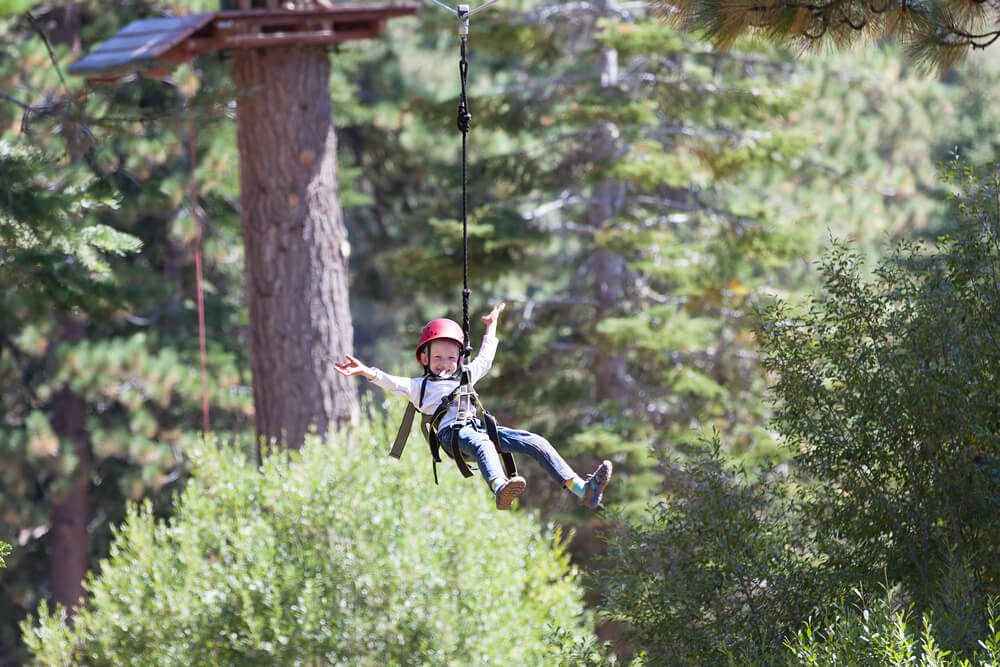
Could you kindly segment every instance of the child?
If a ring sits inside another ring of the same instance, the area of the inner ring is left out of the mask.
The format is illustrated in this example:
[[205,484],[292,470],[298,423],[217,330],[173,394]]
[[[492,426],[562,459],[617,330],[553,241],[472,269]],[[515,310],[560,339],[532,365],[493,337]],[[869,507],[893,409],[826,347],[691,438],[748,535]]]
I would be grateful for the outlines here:
[[[384,390],[406,396],[423,414],[432,415],[442,400],[459,385],[461,353],[464,346],[464,335],[461,327],[452,320],[441,318],[426,323],[416,349],[416,358],[424,368],[424,378],[408,378],[393,376],[366,365],[350,355],[345,355],[346,361],[334,366],[344,376],[361,375]],[[498,431],[501,450],[508,453],[526,454],[538,461],[553,478],[581,499],[586,506],[594,509],[599,506],[612,472],[611,461],[604,460],[586,480],[579,477],[546,439],[534,433],[502,427]],[[506,477],[498,453],[478,417],[459,428],[458,443],[461,452],[476,459],[484,478],[495,495],[497,510],[507,510],[526,487],[526,481],[520,476]],[[481,379],[491,368],[498,342],[496,334],[498,318],[506,305],[502,302],[481,318],[486,325],[486,331],[478,354],[469,367],[471,384]],[[454,403],[438,424],[438,439],[448,449],[458,408]]]

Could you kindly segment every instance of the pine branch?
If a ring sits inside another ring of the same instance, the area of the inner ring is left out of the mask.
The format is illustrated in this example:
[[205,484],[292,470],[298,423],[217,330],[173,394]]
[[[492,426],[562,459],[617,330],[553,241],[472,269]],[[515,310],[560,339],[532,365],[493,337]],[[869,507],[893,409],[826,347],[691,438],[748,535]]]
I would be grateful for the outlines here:
[[31,106],[26,103],[19,100],[5,93],[0,92],[0,99],[7,101],[19,107],[24,110],[28,110],[32,108]]
[[830,0],[824,1],[776,0],[748,3],[743,0],[681,0],[675,4],[658,0],[658,12],[686,28],[702,32],[720,48],[729,48],[741,35],[759,33],[776,42],[788,42],[807,49],[831,42],[839,46],[855,41],[861,37],[891,37],[905,45],[910,56],[945,69],[962,57],[968,49],[986,49],[1000,38],[1000,3],[996,0],[957,0],[950,2],[917,3],[912,0]]
[[578,193],[572,193],[568,191],[562,191],[557,199],[545,203],[528,212],[524,213],[523,216],[527,221],[531,221],[540,218],[569,206],[588,203],[590,199],[582,196]]

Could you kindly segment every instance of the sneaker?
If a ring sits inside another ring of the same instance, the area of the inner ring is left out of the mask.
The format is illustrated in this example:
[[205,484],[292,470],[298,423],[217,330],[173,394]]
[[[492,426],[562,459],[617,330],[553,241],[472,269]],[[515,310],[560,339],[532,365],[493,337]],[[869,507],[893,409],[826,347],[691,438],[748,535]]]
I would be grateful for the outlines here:
[[514,476],[497,489],[495,493],[497,510],[509,510],[514,500],[520,496],[526,488],[526,480],[522,477],[518,476]]
[[595,509],[599,507],[603,498],[603,494],[612,474],[612,465],[610,461],[604,460],[586,480],[585,491],[582,501],[588,508]]

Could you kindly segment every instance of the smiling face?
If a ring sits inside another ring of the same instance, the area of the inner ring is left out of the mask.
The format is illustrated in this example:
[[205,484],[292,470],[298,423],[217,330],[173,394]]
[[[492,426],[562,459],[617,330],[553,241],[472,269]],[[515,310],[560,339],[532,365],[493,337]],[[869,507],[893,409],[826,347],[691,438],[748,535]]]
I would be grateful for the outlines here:
[[432,375],[450,377],[457,371],[460,352],[460,347],[456,342],[449,340],[435,340],[421,350],[419,357],[420,363],[425,366],[429,366]]

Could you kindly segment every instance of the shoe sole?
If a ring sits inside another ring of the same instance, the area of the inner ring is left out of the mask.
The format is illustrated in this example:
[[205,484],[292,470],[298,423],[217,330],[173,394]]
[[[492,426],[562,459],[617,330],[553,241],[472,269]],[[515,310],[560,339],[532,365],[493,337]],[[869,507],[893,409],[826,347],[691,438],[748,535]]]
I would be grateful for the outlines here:
[[610,461],[605,460],[601,464],[606,465],[607,473],[602,483],[598,488],[594,495],[594,500],[587,505],[592,509],[597,509],[601,506],[601,502],[603,499],[603,495],[612,475],[613,469],[612,465]]
[[520,477],[514,477],[509,480],[505,486],[501,488],[496,497],[496,510],[509,510],[514,500],[518,498],[523,493],[526,488],[526,481]]

